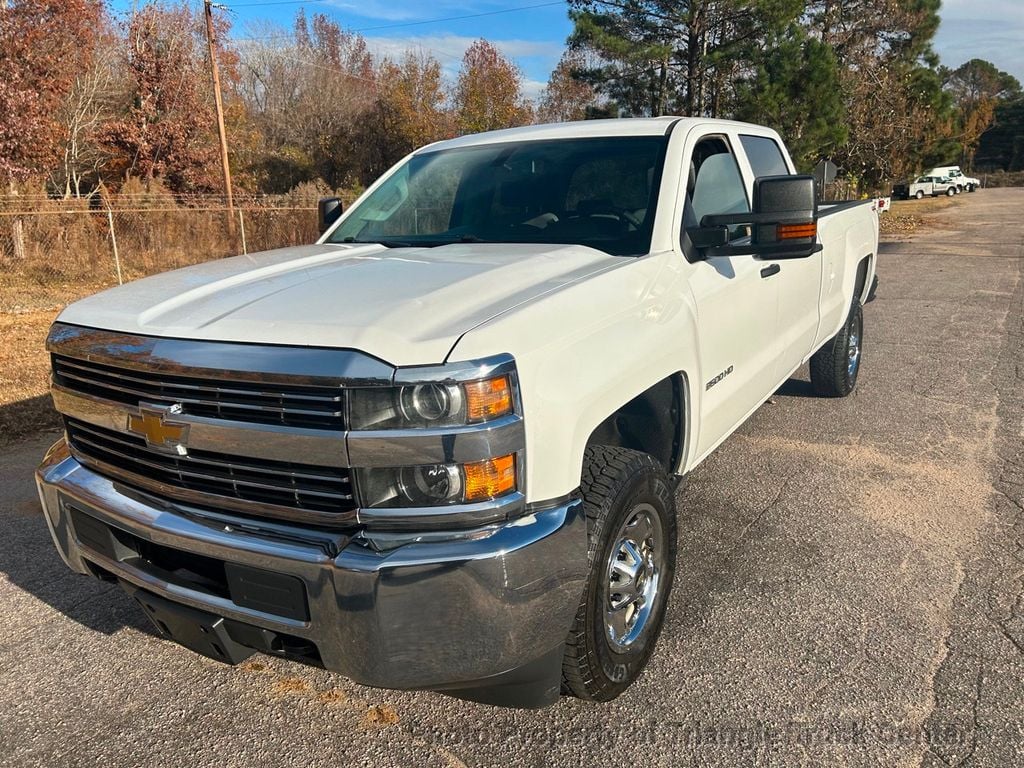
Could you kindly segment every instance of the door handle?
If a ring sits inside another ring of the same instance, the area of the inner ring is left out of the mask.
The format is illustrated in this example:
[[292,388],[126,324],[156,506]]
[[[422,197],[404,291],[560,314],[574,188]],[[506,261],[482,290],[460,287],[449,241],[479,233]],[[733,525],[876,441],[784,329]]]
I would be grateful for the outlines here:
[[762,278],[767,278],[773,276],[781,271],[781,266],[776,263],[765,267],[760,270],[760,274]]

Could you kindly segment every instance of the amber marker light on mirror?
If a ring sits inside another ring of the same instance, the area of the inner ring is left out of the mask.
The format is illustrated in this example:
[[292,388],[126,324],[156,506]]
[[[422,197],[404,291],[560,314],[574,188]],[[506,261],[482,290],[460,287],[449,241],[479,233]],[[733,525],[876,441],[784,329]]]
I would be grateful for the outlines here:
[[816,227],[816,223],[811,222],[800,224],[780,224],[777,228],[777,238],[781,240],[807,238],[815,237],[817,232]]
[[463,465],[464,479],[464,502],[486,501],[516,490],[516,474],[515,457],[512,453],[505,456],[467,464]]

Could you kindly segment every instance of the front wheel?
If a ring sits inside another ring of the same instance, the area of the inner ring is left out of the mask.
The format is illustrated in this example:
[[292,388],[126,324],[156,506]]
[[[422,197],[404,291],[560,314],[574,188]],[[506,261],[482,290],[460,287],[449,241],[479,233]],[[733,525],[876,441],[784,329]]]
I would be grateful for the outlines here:
[[637,679],[651,656],[663,622],[668,597],[674,577],[676,549],[676,516],[672,486],[664,469],[648,454],[612,446],[591,446],[585,453],[581,486],[587,518],[589,575],[567,643],[563,663],[563,691],[583,699],[602,702],[614,699]]
[[863,310],[859,300],[855,298],[853,306],[844,325],[836,335],[812,356],[810,363],[811,384],[817,394],[829,397],[844,397],[850,394],[855,388],[860,368],[863,342]]
[[965,190],[969,193],[973,193],[975,190],[975,185],[973,184],[968,184]]
[[946,190],[946,195],[950,197],[954,196],[956,193],[956,189],[954,188],[950,188]]
[[916,199],[920,200],[923,199],[924,195],[923,191],[919,190],[920,191],[917,191],[915,195]]

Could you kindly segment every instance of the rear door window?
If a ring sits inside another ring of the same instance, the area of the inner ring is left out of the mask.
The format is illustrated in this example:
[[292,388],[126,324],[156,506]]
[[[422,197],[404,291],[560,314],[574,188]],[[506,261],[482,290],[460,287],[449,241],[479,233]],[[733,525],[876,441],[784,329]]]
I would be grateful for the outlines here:
[[769,137],[746,135],[741,135],[740,139],[743,149],[747,156],[755,177],[783,175],[789,175],[790,172],[782,152],[777,142]]

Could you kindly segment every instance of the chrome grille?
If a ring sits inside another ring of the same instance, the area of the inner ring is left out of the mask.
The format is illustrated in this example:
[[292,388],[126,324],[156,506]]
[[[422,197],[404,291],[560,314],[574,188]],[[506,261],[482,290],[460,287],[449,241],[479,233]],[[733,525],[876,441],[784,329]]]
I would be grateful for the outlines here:
[[350,518],[355,509],[349,470],[225,455],[202,451],[190,451],[188,455],[182,456],[150,448],[144,438],[103,428],[65,416],[65,426],[70,447],[76,457],[99,472],[169,497],[197,503],[235,509],[257,515],[296,518],[303,512],[314,513],[316,519],[327,522],[333,517]]
[[179,404],[185,414],[244,422],[320,429],[345,430],[343,391],[338,387],[212,379],[169,374],[162,371],[120,367],[53,354],[54,382],[81,394],[136,406],[141,402],[163,405]]

